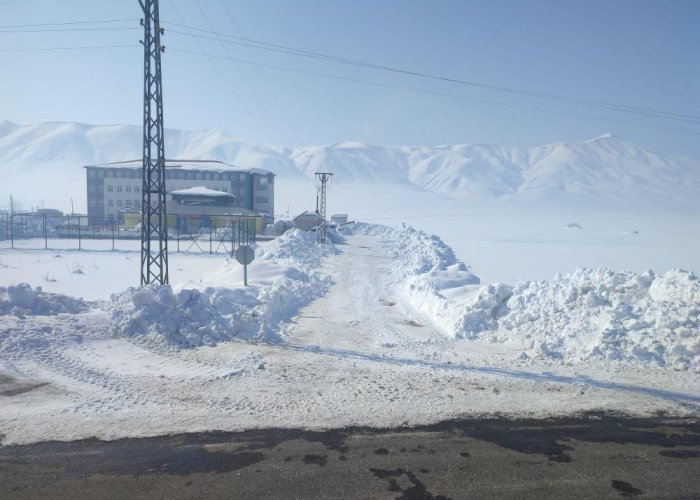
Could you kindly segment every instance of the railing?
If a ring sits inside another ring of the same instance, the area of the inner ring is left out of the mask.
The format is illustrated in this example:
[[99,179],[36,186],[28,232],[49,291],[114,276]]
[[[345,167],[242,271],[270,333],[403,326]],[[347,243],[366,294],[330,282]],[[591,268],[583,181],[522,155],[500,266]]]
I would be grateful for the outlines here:
[[[66,250],[66,244],[74,249],[83,250],[88,242],[102,242],[102,244],[92,244],[90,249],[110,250],[109,243],[105,249],[104,242],[111,243],[111,250],[124,250],[138,248],[138,245],[124,243],[128,241],[134,243],[141,240],[141,222],[139,213],[127,213],[116,216],[100,217],[74,214],[68,215],[55,215],[35,213],[15,213],[13,214],[0,214],[0,243],[9,244],[9,248],[36,248],[35,242],[40,241],[44,249],[52,249],[57,245]],[[167,215],[167,233],[170,250],[178,252],[224,253],[232,255],[239,246],[253,244],[256,240],[256,233],[262,229],[262,217],[245,217],[225,215],[203,215],[199,216]]]

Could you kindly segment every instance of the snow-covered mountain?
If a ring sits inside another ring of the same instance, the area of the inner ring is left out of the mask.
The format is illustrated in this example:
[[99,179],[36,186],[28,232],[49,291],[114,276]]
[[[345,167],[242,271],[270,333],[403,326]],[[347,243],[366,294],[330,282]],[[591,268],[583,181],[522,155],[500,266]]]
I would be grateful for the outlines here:
[[[166,133],[166,153],[169,158],[223,160],[245,168],[257,167],[269,169],[276,173],[280,182],[308,182],[318,170],[334,172],[334,183],[344,185],[378,183],[416,189],[458,199],[483,200],[600,200],[651,199],[687,203],[700,198],[700,161],[683,158],[665,156],[625,142],[608,134],[585,142],[556,144],[526,148],[492,145],[461,145],[425,147],[385,147],[354,142],[291,149],[256,145],[229,136],[219,131],[183,131],[168,129]],[[7,121],[0,121],[0,174],[3,180],[0,190],[0,207],[12,195],[26,206],[43,202],[47,206],[64,207],[71,196],[76,200],[76,208],[84,206],[84,165],[137,158],[141,155],[141,127],[125,125],[96,126],[74,123],[46,123],[23,126]]]

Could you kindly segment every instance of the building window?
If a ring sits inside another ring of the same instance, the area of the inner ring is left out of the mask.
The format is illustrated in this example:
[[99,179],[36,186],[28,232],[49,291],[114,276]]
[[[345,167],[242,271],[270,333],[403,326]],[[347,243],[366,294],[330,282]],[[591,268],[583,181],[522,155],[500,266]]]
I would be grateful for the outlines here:
[[239,176],[239,180],[242,181],[246,180],[245,179],[245,174],[240,174]]
[[135,186],[134,188],[134,192],[137,193],[141,192],[140,191],[140,187],[139,186]]
[[222,188],[222,191],[226,193],[228,193],[228,189],[226,188]]
[[88,172],[88,177],[92,178],[93,177],[95,176],[95,172],[93,170],[89,169]]
[[129,193],[131,192],[131,186],[126,186],[126,192]]
[[122,206],[122,200],[117,200],[117,206],[120,207]]
[[268,184],[268,180],[267,177],[258,177],[258,184],[261,185],[266,185]]
[[91,207],[95,207],[96,205],[96,200],[93,199],[89,201],[89,206]]
[[125,201],[126,207],[130,207],[131,205],[131,200],[127,200]]
[[98,193],[103,193],[103,186],[102,184],[98,184],[96,188]]
[[111,200],[108,200],[108,207],[113,207],[114,203],[113,204],[113,200],[109,199]]
[[117,192],[120,193],[122,192],[122,187],[123,186],[119,185],[117,187]]
[[113,192],[113,185],[108,185],[108,192],[111,193]]

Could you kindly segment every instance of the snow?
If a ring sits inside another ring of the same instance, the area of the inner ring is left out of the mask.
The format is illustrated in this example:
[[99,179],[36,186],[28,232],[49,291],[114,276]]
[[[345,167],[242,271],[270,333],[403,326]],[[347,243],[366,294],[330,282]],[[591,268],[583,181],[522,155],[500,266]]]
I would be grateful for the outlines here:
[[63,295],[47,293],[43,291],[41,287],[32,288],[29,284],[24,283],[19,285],[4,287],[0,287],[0,315],[4,315],[11,314],[20,317],[27,315],[55,315],[61,313],[67,313],[76,314],[87,310],[88,306],[84,301]]
[[281,322],[290,319],[298,309],[323,293],[329,285],[329,280],[314,270],[314,266],[333,246],[321,248],[315,245],[315,235],[292,229],[272,242],[250,266],[248,272],[253,278],[250,287],[238,287],[242,281],[241,266],[229,260],[221,269],[203,277],[199,283],[186,282],[176,286],[176,292],[170,285],[154,285],[128,289],[122,293],[113,295],[105,307],[110,318],[114,336],[149,336],[150,340],[180,347],[211,345],[237,338],[249,340],[258,339],[276,339]]
[[[470,145],[423,147],[384,147],[352,142],[292,149],[256,146],[215,131],[168,131],[166,149],[171,157],[222,159],[245,168],[264,168],[277,174],[275,204],[297,214],[314,201],[313,172],[321,167],[336,174],[329,188],[329,212],[349,213],[351,220],[373,221],[341,227],[345,239],[332,234],[333,245],[317,246],[315,234],[293,230],[271,242],[256,244],[256,259],[249,267],[249,287],[243,287],[243,267],[225,256],[196,253],[181,241],[183,253],[169,252],[171,286],[130,287],[138,280],[139,242],[96,240],[49,240],[21,240],[0,242],[0,388],[5,380],[34,389],[9,397],[0,395],[0,431],[8,444],[53,439],[104,438],[276,426],[320,429],[350,425],[392,426],[480,416],[542,417],[607,410],[632,415],[697,415],[700,410],[699,279],[689,269],[700,270],[700,230],[695,219],[700,182],[696,161],[659,155],[613,137],[528,148]],[[26,126],[0,123],[0,172],[8,181],[1,187],[21,202],[65,209],[71,192],[82,207],[85,184],[83,165],[139,157],[141,136],[138,127],[55,123]]]
[[441,239],[405,226],[400,229],[357,224],[344,226],[348,233],[392,235],[391,246],[397,266],[393,271],[396,277],[398,293],[417,311],[447,335],[454,338],[485,339],[493,343],[513,343],[529,357],[549,357],[577,363],[596,357],[604,359],[649,362],[682,370],[700,371],[700,280],[691,272],[673,270],[659,276],[650,270],[642,273],[616,272],[606,269],[581,269],[549,280],[520,282],[513,287],[500,283],[479,286],[480,282]]
[[190,188],[172,191],[169,193],[176,195],[197,195],[201,196],[224,197],[236,197],[225,192],[213,190],[202,186],[196,186]]
[[[523,202],[613,200],[643,204],[650,200],[696,207],[700,194],[700,172],[694,159],[671,157],[653,152],[611,136],[602,136],[593,140],[522,148],[509,146],[461,144],[456,145],[387,147],[354,142],[289,149],[254,145],[217,131],[183,131],[167,129],[165,149],[169,157],[222,161],[240,168],[277,175],[276,190],[284,190],[292,184],[305,185],[312,197],[314,172],[321,170],[334,172],[334,182],[343,185],[380,183],[384,186],[399,186],[442,195],[461,201],[511,200]],[[140,127],[120,125],[99,126],[71,123],[44,123],[33,125],[5,125],[0,128],[0,175],[8,181],[0,187],[0,199],[9,199],[10,194],[27,206],[41,205],[66,210],[71,209],[69,192],[74,194],[76,211],[86,210],[84,165],[97,165],[141,157]],[[303,204],[297,199],[293,211],[302,211]],[[38,185],[34,180],[38,174],[45,181]]]
[[[24,307],[27,314],[11,315],[11,310],[46,293],[22,285],[4,307],[0,323],[0,374],[33,389],[2,400],[0,422],[6,444],[96,436],[105,439],[187,431],[228,430],[274,426],[320,429],[350,425],[394,426],[470,416],[502,415],[536,417],[597,411],[614,411],[634,415],[696,415],[700,409],[700,376],[697,372],[697,278],[689,272],[675,271],[658,275],[583,269],[545,281],[508,285],[481,282],[441,239],[411,228],[358,224],[342,228],[348,233],[336,245],[318,246],[314,234],[293,230],[272,242],[257,245],[257,258],[250,267],[251,287],[242,287],[241,266],[226,258],[190,255],[211,270],[172,286],[152,286],[122,290],[109,300],[89,303],[64,296],[52,297],[62,304],[78,303],[79,310]],[[112,288],[92,272],[85,275],[95,287]],[[52,252],[26,251],[25,265]],[[96,261],[109,260],[112,252],[83,252]],[[121,259],[120,271],[132,268],[135,262]],[[606,321],[616,330],[595,330]]]

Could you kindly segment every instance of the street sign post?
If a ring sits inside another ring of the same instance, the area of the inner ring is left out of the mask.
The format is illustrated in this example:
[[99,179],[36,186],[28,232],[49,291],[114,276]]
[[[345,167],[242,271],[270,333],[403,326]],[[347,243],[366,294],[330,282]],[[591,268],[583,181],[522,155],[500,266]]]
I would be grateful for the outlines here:
[[237,261],[244,266],[244,286],[248,286],[247,281],[247,266],[252,263],[255,257],[254,251],[249,245],[243,245],[237,248],[234,255]]

